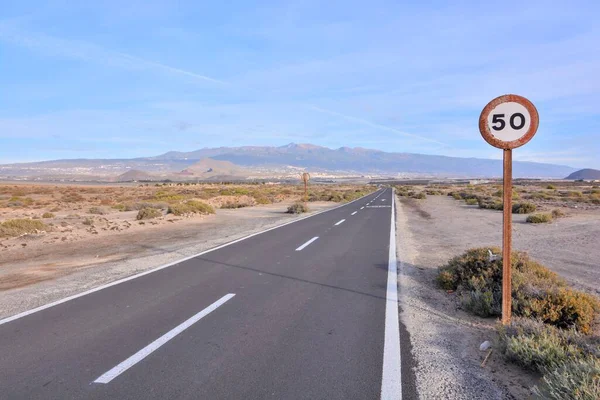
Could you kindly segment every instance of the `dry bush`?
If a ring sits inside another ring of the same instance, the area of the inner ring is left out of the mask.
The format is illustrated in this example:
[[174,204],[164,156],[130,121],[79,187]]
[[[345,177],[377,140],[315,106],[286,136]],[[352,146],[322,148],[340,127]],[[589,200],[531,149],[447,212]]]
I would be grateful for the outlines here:
[[215,212],[213,207],[208,204],[195,200],[191,200],[184,203],[176,204],[169,206],[168,211],[169,214],[172,214],[177,216],[189,214],[214,214]]
[[42,222],[38,220],[26,219],[11,219],[13,220],[8,220],[0,224],[0,237],[13,237],[23,235],[23,234],[34,233],[37,231],[44,231],[49,230],[48,226]]
[[536,211],[536,205],[530,202],[520,202],[522,203],[517,203],[513,204],[512,209],[512,213],[515,214],[528,214],[533,212]]
[[88,211],[89,214],[100,215],[105,215],[106,213],[107,212],[103,209],[99,207],[91,207]]
[[547,223],[551,222],[553,218],[552,214],[546,213],[537,213],[535,214],[529,215],[526,220],[527,223]]
[[565,215],[565,213],[560,209],[553,209],[551,213],[551,214],[553,218],[557,218],[564,217]]
[[309,210],[308,206],[303,203],[304,202],[296,202],[288,207],[286,212],[292,214],[299,214],[308,212]]
[[[600,301],[594,296],[567,287],[566,282],[556,274],[540,264],[530,259],[524,252],[513,252],[511,258],[512,272],[512,312],[517,316],[539,318],[544,322],[562,328],[575,328],[586,334],[591,332],[600,312]],[[437,282],[443,289],[456,290],[461,297],[465,308],[475,314],[483,317],[500,316],[502,299],[502,259],[490,260],[487,248],[476,248],[452,259],[445,266],[440,267]],[[492,252],[499,254],[500,248],[490,247]]]
[[42,218],[46,219],[50,218],[54,218],[56,216],[53,213],[49,212],[44,212],[46,213],[42,214]]
[[472,198],[470,199],[466,199],[465,201],[467,205],[478,205],[478,203],[479,203],[477,199]]
[[162,212],[160,210],[153,208],[144,208],[140,210],[139,211],[136,217],[136,220],[144,220],[157,218],[162,216]]

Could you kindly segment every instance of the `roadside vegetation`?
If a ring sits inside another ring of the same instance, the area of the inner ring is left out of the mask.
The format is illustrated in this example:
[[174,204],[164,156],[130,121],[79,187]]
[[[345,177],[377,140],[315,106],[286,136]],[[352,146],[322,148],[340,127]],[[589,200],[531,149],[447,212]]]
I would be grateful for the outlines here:
[[20,236],[26,234],[35,233],[39,231],[45,231],[50,230],[48,226],[39,220],[27,219],[12,219],[0,223],[0,237],[4,238],[11,237]]
[[295,202],[295,203],[291,205],[288,207],[286,212],[292,214],[299,214],[309,212],[309,208],[308,207],[305,203],[301,202]]
[[[514,318],[509,326],[498,325],[499,341],[499,350],[512,362],[542,374],[542,384],[533,389],[539,398],[557,399],[600,399],[600,338],[597,334],[600,314],[600,299],[590,294],[573,289],[560,277],[522,252],[514,252],[511,259],[512,269],[512,310]],[[437,280],[440,287],[456,294],[464,309],[481,317],[500,317],[502,300],[501,282],[502,276],[502,258],[493,255],[500,255],[500,249],[492,247],[472,249],[452,259],[439,269]]]

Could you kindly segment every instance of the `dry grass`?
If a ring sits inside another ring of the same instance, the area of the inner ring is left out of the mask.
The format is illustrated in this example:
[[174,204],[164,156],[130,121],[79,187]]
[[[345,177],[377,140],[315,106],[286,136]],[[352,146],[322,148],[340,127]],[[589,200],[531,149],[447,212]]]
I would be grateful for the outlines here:
[[13,219],[0,223],[0,237],[13,237],[23,235],[23,234],[34,233],[38,231],[45,231],[50,230],[48,226],[42,222],[38,220],[26,219]]

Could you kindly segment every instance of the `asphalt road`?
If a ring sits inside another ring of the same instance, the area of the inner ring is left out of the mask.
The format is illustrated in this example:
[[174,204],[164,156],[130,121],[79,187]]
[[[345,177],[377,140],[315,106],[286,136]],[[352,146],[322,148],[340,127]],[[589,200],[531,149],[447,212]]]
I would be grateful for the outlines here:
[[14,319],[0,321],[0,399],[343,399],[416,398],[408,338],[397,317],[394,244],[395,228],[391,225],[393,196],[391,188],[382,190],[343,206],[233,243],[179,263]]

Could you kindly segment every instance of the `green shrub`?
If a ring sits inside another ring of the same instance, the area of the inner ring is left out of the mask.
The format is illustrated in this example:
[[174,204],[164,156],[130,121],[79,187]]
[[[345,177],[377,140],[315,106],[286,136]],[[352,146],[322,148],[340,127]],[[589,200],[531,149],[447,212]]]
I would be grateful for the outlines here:
[[23,235],[23,234],[34,233],[37,231],[44,231],[49,229],[49,227],[41,221],[37,220],[27,219],[13,219],[0,223],[0,237],[13,237]]
[[411,198],[418,199],[426,199],[427,196],[426,195],[424,192],[418,192],[420,193],[415,193],[410,196]]
[[467,205],[478,205],[478,203],[479,203],[477,199],[471,198],[472,199],[467,199],[465,200]]
[[540,387],[534,387],[533,391],[539,397],[543,399],[563,400],[565,399],[588,400],[595,400],[600,399],[600,360],[597,358],[591,358],[571,360],[563,364],[559,367],[545,372]]
[[309,211],[308,207],[302,202],[296,202],[288,207],[286,212],[292,214],[298,214],[305,213]]
[[228,201],[228,202],[222,204],[220,208],[225,209],[234,209],[247,207],[252,206],[252,204],[243,202]]
[[593,343],[586,343],[585,339],[574,330],[562,330],[546,324],[539,320],[515,317],[508,326],[498,325],[500,349],[508,359],[525,368],[540,372],[557,368],[568,360],[593,355]]
[[271,204],[272,202],[272,201],[269,197],[262,195],[255,195],[254,198],[257,204],[263,204],[261,205]]
[[536,205],[532,203],[528,202],[523,202],[521,203],[517,203],[513,204],[512,209],[512,213],[515,214],[527,214],[536,211]]
[[526,222],[531,223],[547,223],[552,221],[552,214],[544,213],[537,213],[535,214],[529,215],[526,220]]
[[56,216],[52,213],[50,212],[46,212],[42,214],[42,218],[46,219],[53,218]]
[[480,197],[479,199],[478,197],[478,202],[479,208],[484,209],[500,210],[501,212],[503,209],[503,204],[502,202],[489,197]]
[[144,220],[157,218],[162,216],[162,212],[161,211],[154,208],[144,208],[140,210],[139,209],[137,216],[136,215],[136,220]]
[[[541,319],[544,322],[562,328],[576,328],[583,333],[589,333],[600,312],[600,303],[596,297],[566,287],[566,282],[553,272],[528,257],[525,253],[513,252],[511,257],[512,273],[512,311],[514,315]],[[446,290],[456,290],[461,298],[466,309],[482,317],[500,316],[502,297],[501,285],[502,279],[502,259],[489,260],[488,248],[476,248],[452,259],[439,269],[437,280],[439,285]],[[489,249],[495,254],[499,254],[501,249],[493,247]]]
[[546,186],[546,189],[553,190],[557,189],[556,188],[556,186],[552,184],[550,184]]

